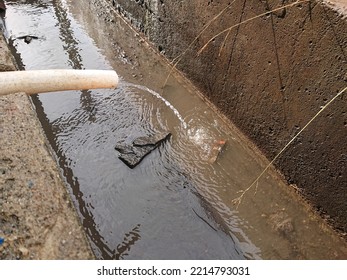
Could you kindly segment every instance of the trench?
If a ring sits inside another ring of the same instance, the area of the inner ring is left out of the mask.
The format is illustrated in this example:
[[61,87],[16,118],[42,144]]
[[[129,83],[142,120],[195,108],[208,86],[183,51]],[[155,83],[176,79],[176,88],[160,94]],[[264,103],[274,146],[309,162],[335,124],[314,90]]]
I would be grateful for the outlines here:
[[[115,69],[121,78],[118,89],[48,93],[32,96],[32,101],[55,156],[96,258],[101,259],[328,259],[347,257],[346,244],[283,181],[275,170],[270,170],[258,183],[255,189],[246,194],[238,207],[232,202],[257,176],[267,164],[266,160],[231,124],[226,122],[204,102],[193,86],[178,73],[173,73],[166,82],[170,69],[164,58],[151,49],[150,45],[116,14],[88,1],[50,0],[32,1],[7,1],[7,9],[4,21],[6,36],[20,69]],[[118,158],[118,153],[114,148],[117,143],[130,143],[138,137],[153,135],[162,132],[171,132],[171,138],[149,154],[136,168],[131,169]],[[216,160],[211,160],[217,143],[222,140],[227,142]],[[26,35],[36,36],[29,44],[19,38]]]

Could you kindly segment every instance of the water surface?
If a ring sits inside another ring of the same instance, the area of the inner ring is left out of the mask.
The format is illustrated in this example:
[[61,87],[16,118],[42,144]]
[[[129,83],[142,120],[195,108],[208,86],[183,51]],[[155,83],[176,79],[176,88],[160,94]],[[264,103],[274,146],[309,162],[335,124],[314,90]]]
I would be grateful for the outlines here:
[[[32,98],[46,134],[56,154],[59,165],[95,254],[99,259],[188,259],[329,258],[343,258],[347,256],[346,245],[285,185],[276,172],[270,172],[260,180],[256,195],[252,189],[237,209],[232,202],[258,175],[267,162],[231,125],[227,125],[198,95],[194,87],[177,74],[173,75],[164,83],[170,70],[165,60],[152,50],[147,43],[116,15],[105,11],[102,1],[7,1],[8,9],[5,20],[8,38],[18,62],[23,69],[115,69],[120,76],[120,84],[117,89],[64,92],[37,95]],[[135,169],[130,169],[119,159],[114,147],[118,142],[130,143],[138,137],[151,135],[164,131],[173,133],[170,140],[151,153]],[[227,144],[215,162],[210,161],[213,148],[219,140],[226,140]],[[29,34],[39,37],[29,44],[15,38]]]

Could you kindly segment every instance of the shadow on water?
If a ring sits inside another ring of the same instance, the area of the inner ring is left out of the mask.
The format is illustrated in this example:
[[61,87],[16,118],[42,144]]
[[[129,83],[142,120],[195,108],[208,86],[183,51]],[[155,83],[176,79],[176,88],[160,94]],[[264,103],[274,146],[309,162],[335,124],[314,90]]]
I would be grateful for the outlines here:
[[97,247],[99,252],[97,253],[104,259],[112,259],[115,254],[114,250],[111,250],[104,242],[102,237],[97,230],[93,215],[91,211],[89,211],[80,188],[80,186],[77,178],[74,176],[73,171],[68,164],[69,160],[65,157],[64,153],[60,150],[55,140],[56,134],[52,129],[52,127],[49,121],[45,115],[43,106],[37,95],[33,95],[32,98],[34,104],[37,112],[40,117],[40,120],[45,132],[49,142],[56,153],[57,159],[62,171],[64,178],[69,186],[70,186],[75,199],[79,208],[80,214],[82,217],[82,224],[88,236],[92,242],[93,246]]
[[[86,91],[70,93],[59,93],[32,96],[32,100],[48,139],[55,153],[65,181],[69,185],[83,225],[97,257],[103,259],[145,258],[150,259],[242,259],[246,257],[238,245],[238,241],[220,217],[217,221],[208,202],[195,187],[193,181],[170,153],[172,143],[167,143],[145,159],[141,165],[132,171],[118,160],[114,145],[119,141],[130,141],[136,137],[171,129],[160,111],[161,106],[167,108],[176,120],[175,125],[186,129],[185,121],[178,111],[158,93],[145,86],[130,82],[123,78],[117,90]],[[111,68],[91,41],[87,43],[88,39],[83,30],[68,12],[66,1],[30,1],[22,2],[8,1],[9,15],[7,19],[11,26],[9,38],[18,63],[22,69],[54,68],[65,68],[82,69],[90,67],[106,69]],[[34,33],[45,39],[26,45],[14,38],[24,33],[30,34]],[[36,43],[42,50],[36,54],[29,47]],[[90,53],[83,53],[87,48],[91,49]],[[16,17],[16,24],[9,19]],[[21,25],[22,21],[27,23],[25,28]]]

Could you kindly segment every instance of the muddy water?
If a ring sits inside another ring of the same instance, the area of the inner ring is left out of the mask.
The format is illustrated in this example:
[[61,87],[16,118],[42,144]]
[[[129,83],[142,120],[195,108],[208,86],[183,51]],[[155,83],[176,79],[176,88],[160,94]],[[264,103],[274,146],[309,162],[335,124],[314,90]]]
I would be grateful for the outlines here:
[[[257,176],[267,162],[230,124],[226,124],[198,95],[195,89],[178,74],[171,75],[165,84],[169,70],[166,61],[151,49],[148,44],[115,14],[107,11],[104,1],[47,1],[7,1],[8,9],[5,20],[8,39],[19,64],[24,69],[70,68],[79,69],[116,69],[122,80],[116,90],[97,90],[53,93],[34,96],[33,101],[48,138],[55,152],[64,177],[96,256],[101,259],[276,259],[322,259],[347,258],[346,244],[330,230],[282,180],[275,172],[270,170],[244,198],[238,208],[232,202]],[[114,147],[119,142],[131,143],[135,138],[169,130],[172,134],[171,139],[148,156],[135,169],[130,169],[119,159]],[[216,141],[222,140],[228,141],[223,151],[214,163],[209,162]],[[27,34],[38,36],[29,44],[16,38]]]

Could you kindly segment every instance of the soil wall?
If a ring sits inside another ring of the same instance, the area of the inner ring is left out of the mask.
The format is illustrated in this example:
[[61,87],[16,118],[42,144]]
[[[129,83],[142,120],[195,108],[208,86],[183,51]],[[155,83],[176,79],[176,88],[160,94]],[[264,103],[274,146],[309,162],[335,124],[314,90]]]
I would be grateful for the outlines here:
[[[216,0],[204,1],[200,0],[182,1],[160,0],[99,0],[106,1],[131,22],[134,27],[146,35],[156,48],[170,60],[179,58],[177,66],[221,112],[240,128],[247,137],[271,160],[286,144],[328,101],[347,86],[347,33],[346,4],[341,0],[335,0],[334,4],[318,1],[308,1],[297,3],[285,0]],[[347,91],[324,110],[275,162],[276,167],[282,172],[289,183],[297,186],[305,198],[321,212],[324,216],[332,221],[337,229],[347,232],[347,121],[346,108]]]

